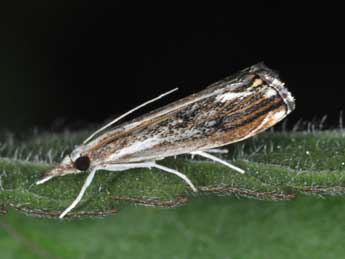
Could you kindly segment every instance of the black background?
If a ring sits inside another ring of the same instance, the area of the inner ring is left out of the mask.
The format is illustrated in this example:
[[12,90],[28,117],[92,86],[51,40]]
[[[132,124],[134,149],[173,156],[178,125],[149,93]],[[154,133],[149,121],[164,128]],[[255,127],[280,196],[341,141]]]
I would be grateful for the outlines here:
[[100,123],[168,90],[179,86],[180,91],[142,110],[137,115],[202,89],[209,84],[241,69],[261,61],[271,68],[278,70],[283,80],[296,98],[297,109],[288,117],[291,124],[302,118],[308,121],[328,114],[328,126],[336,126],[339,118],[339,112],[345,108],[344,51],[344,26],[341,7],[313,3],[305,6],[286,4],[261,2],[255,5],[246,1],[240,6],[232,3],[221,6],[196,4],[192,6],[152,5],[138,5],[126,6],[120,3],[107,4],[99,2],[93,4],[70,2],[67,6],[55,0],[44,6],[43,2],[33,8],[32,2],[1,8],[0,75],[0,128],[15,129],[21,131],[34,127],[58,130],[64,127],[76,128],[95,123]]

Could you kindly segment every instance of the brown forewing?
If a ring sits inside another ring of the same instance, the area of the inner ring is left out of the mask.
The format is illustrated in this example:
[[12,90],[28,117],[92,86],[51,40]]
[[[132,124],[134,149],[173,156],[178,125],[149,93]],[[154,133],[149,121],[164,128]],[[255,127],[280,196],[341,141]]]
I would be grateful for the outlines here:
[[[161,159],[165,157],[223,146],[246,138],[265,130],[275,124],[287,114],[288,108],[284,99],[277,90],[259,76],[257,72],[246,69],[235,75],[218,82],[198,93],[185,98],[122,125],[96,139],[82,155],[88,155],[92,161],[122,163]],[[139,148],[141,143],[146,143],[152,141],[152,145],[148,145],[143,148]],[[234,98],[224,98],[228,95],[232,96],[233,93]],[[283,117],[274,116],[283,113]]]

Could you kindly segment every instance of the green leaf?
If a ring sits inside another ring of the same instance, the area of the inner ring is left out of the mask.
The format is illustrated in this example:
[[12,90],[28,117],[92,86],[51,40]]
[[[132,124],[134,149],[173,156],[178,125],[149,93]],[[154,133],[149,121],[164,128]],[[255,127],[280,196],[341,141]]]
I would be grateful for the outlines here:
[[[159,162],[186,174],[199,189],[199,193],[194,193],[180,178],[155,169],[134,169],[121,172],[111,172],[99,171],[80,204],[67,217],[103,216],[116,213],[126,206],[136,204],[158,207],[174,207],[187,203],[190,198],[205,195],[228,195],[238,197],[266,200],[292,200],[299,194],[322,196],[345,195],[345,159],[342,153],[345,147],[344,131],[339,130],[330,131],[299,132],[269,132],[229,146],[229,154],[219,156],[246,170],[246,174],[242,175],[224,166],[198,158],[193,159],[189,156],[180,156],[176,159],[169,158]],[[88,132],[72,133],[67,131],[59,134],[37,133],[22,139],[4,133],[0,139],[0,213],[5,213],[10,207],[31,215],[46,217],[56,217],[72,202],[79,192],[87,174],[71,175],[55,178],[42,185],[36,186],[35,182],[41,178],[43,174],[57,163],[85,137]]]

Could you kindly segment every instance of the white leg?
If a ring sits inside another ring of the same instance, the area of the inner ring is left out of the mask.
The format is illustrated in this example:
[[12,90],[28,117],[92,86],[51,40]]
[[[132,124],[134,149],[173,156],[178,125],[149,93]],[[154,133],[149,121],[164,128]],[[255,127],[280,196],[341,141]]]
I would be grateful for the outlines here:
[[216,148],[212,149],[209,149],[204,152],[211,153],[222,154],[226,154],[230,151],[228,149],[224,148]]
[[130,169],[139,168],[150,168],[154,167],[162,170],[176,175],[183,179],[196,193],[197,190],[190,180],[187,176],[177,171],[161,165],[159,165],[154,162],[144,162],[142,163],[117,164],[105,164],[101,166],[96,167],[91,171],[86,180],[80,192],[77,197],[71,204],[59,217],[61,219],[74,208],[76,207],[83,197],[87,188],[91,183],[95,175],[96,171],[100,170],[115,171],[122,171]]
[[218,162],[238,172],[242,174],[246,173],[245,172],[244,170],[229,163],[217,157],[202,151],[196,151],[189,153],[192,155],[198,155],[212,160],[216,162]]
[[154,164],[153,168],[154,167],[162,170],[176,175],[181,178],[191,187],[194,192],[197,192],[197,189],[191,181],[187,176],[175,170],[158,164]]
[[96,167],[99,169],[97,170],[115,171],[122,171],[130,169],[139,168],[151,168],[155,166],[155,162],[149,161],[148,162],[136,163],[117,164],[113,163],[104,164],[100,166]]
[[59,217],[61,219],[75,207],[80,201],[84,195],[85,192],[87,188],[91,183],[93,179],[98,168],[94,168],[90,173],[87,178],[83,186],[82,187],[80,192],[77,197],[65,211],[63,211]]
[[197,189],[193,184],[189,178],[185,175],[173,169],[157,164],[154,162],[146,162],[142,163],[122,164],[110,164],[106,165],[100,169],[112,171],[113,169],[114,171],[125,170],[133,168],[151,168],[153,167],[176,175],[181,178],[191,187],[194,192],[197,192]]
[[48,175],[50,176],[47,176],[43,178],[40,180],[36,181],[36,185],[39,185],[44,183],[48,181],[54,177],[53,175]]
[[153,167],[154,163],[152,162],[146,162],[144,163],[123,164],[107,164],[97,167],[96,167],[91,171],[82,187],[80,192],[77,197],[71,204],[59,217],[61,219],[74,208],[75,208],[78,203],[80,202],[84,195],[87,188],[91,183],[95,175],[96,171],[101,170],[117,171],[121,171],[134,168],[149,168]]

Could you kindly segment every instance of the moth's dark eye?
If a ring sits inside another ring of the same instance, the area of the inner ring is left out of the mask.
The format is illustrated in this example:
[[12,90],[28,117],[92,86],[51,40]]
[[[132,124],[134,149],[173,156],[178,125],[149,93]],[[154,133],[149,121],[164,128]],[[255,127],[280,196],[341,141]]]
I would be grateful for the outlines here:
[[81,171],[85,171],[86,170],[90,167],[90,160],[88,156],[82,156],[77,159],[76,160],[74,163],[75,168]]

